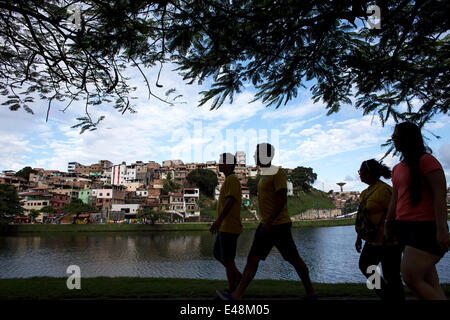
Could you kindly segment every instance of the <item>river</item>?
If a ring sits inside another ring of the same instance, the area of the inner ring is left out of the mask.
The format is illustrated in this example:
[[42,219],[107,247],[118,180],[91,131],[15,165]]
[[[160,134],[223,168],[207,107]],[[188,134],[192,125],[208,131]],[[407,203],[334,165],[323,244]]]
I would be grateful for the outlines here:
[[[23,278],[39,276],[60,277],[67,277],[66,270],[69,265],[76,265],[80,267],[82,277],[148,277],[226,279],[224,268],[215,260],[212,254],[214,236],[207,232],[140,232],[138,233],[83,233],[23,235],[0,237],[0,278]],[[359,254],[354,250],[355,235],[354,226],[339,226],[337,227],[312,227],[292,229],[293,236],[301,255],[309,268],[312,281],[326,283],[365,282],[358,268]],[[273,249],[266,261],[261,262],[256,279],[274,279],[297,280],[298,276],[293,268],[283,260],[277,250]],[[255,230],[245,230],[238,240],[236,263],[239,269],[243,270]],[[450,283],[450,254],[446,254],[437,266],[441,283]]]

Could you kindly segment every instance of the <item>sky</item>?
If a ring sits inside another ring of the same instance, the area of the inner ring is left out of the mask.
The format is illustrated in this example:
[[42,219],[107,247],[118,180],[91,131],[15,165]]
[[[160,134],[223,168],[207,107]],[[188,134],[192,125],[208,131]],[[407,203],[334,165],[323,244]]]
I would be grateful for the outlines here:
[[[135,105],[136,113],[123,115],[106,103],[91,109],[93,117],[106,116],[97,130],[80,134],[80,129],[72,129],[77,117],[84,116],[84,104],[72,104],[65,113],[58,111],[66,106],[55,104],[51,109],[48,122],[46,122],[47,102],[37,100],[31,107],[36,114],[30,115],[23,110],[11,111],[1,104],[5,99],[0,96],[0,170],[19,170],[25,166],[63,171],[67,171],[68,162],[75,161],[85,165],[93,164],[101,160],[111,160],[115,165],[124,161],[128,164],[137,161],[155,161],[161,164],[163,160],[180,159],[185,163],[218,160],[220,152],[246,151],[248,165],[254,165],[253,155],[257,143],[270,142],[276,148],[273,164],[289,168],[300,166],[311,167],[317,175],[314,187],[327,192],[340,190],[336,183],[345,182],[344,191],[363,191],[367,186],[360,182],[357,172],[362,161],[373,158],[380,159],[388,149],[380,146],[391,136],[395,123],[391,120],[382,127],[376,115],[363,116],[361,111],[349,105],[343,106],[339,113],[328,115],[324,103],[313,103],[310,89],[299,89],[297,98],[277,109],[265,107],[260,101],[251,102],[254,98],[255,89],[249,85],[236,95],[232,104],[227,101],[217,110],[210,111],[208,104],[198,108],[199,92],[207,88],[207,84],[202,86],[186,84],[174,70],[174,65],[165,65],[159,82],[164,86],[158,90],[151,81],[152,91],[162,97],[168,89],[175,88],[178,94],[182,94],[181,103],[171,106],[148,96],[144,80],[137,70],[127,70],[131,83],[137,86]],[[450,116],[439,114],[423,130],[428,145],[444,168],[446,179],[450,181]],[[388,156],[383,162],[392,168],[399,161],[398,156]],[[145,69],[148,79],[155,79],[158,69]],[[432,134],[442,137],[437,140]]]

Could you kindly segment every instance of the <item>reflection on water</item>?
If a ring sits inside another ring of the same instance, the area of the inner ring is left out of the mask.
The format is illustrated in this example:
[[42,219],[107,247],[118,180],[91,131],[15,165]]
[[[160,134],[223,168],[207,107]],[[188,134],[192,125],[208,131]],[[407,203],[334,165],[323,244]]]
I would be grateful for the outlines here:
[[[213,279],[226,279],[224,269],[214,258],[212,254],[214,236],[207,232],[157,232],[153,233],[133,233],[119,234],[103,233],[87,234],[23,236],[0,237],[0,278],[32,277],[37,276],[66,277],[66,268],[70,265],[80,265],[82,277],[110,276],[194,278]],[[293,236],[301,255],[310,269],[310,275],[313,282],[341,283],[346,282],[365,282],[358,268],[359,256],[354,248],[355,237],[354,226],[292,229]],[[255,279],[276,279],[297,280],[298,276],[293,268],[283,260],[277,250],[273,249],[266,261],[262,262]],[[239,237],[236,261],[238,268],[243,270],[253,238],[254,231],[246,231]],[[438,272],[442,283],[450,283],[450,253],[438,263]]]

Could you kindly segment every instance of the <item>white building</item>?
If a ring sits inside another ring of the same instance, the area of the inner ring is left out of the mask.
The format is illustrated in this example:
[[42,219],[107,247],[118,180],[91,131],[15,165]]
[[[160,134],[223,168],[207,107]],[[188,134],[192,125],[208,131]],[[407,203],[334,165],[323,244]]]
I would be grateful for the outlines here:
[[185,218],[191,217],[200,216],[200,211],[198,206],[199,196],[199,188],[185,188],[184,191],[185,213]]
[[137,165],[134,164],[126,166],[126,179],[125,177],[126,183],[130,183],[135,182],[137,178],[136,175],[136,166]]
[[73,173],[75,172],[75,168],[80,165],[79,163],[75,162],[69,162],[68,165],[68,173]]
[[169,193],[170,198],[169,201],[169,209],[170,211],[185,212],[185,208],[184,195],[181,193]]
[[220,188],[218,185],[215,190],[214,198],[217,202],[219,200],[220,192]]
[[113,195],[113,189],[92,189],[92,191],[91,195],[94,197],[101,199],[112,199]]
[[125,185],[127,181],[126,178],[127,178],[126,173],[127,175],[127,167],[125,162],[121,163],[123,164],[112,166],[111,171],[111,179],[110,183],[113,185]]
[[125,215],[125,219],[127,215],[136,215],[140,207],[140,205],[138,204],[112,204],[112,208],[111,211],[114,212],[123,212]]
[[105,184],[110,184],[112,181],[112,177],[111,179],[112,173],[112,167],[109,167],[104,170],[100,179],[101,182]]
[[237,151],[235,155],[237,164],[239,166],[246,166],[246,153],[243,151]]
[[293,188],[293,184],[289,179],[287,182],[287,195],[289,196],[293,196],[294,194]]

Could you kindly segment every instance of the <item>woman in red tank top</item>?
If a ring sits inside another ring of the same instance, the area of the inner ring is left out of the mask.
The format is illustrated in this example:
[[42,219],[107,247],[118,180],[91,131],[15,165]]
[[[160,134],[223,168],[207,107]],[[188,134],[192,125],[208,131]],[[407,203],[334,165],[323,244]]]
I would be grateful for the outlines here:
[[392,176],[393,192],[386,220],[385,235],[389,239],[393,234],[395,225],[395,233],[404,249],[401,267],[403,280],[415,295],[422,299],[446,299],[445,294],[439,284],[439,279],[435,266],[448,250],[450,243],[447,221],[446,194],[446,182],[444,172],[438,160],[430,154],[424,144],[420,129],[416,124],[405,122],[396,125],[392,138],[396,149],[402,154],[402,161],[393,168]]

